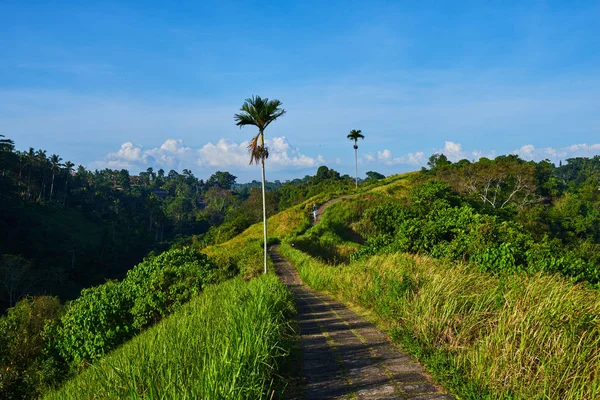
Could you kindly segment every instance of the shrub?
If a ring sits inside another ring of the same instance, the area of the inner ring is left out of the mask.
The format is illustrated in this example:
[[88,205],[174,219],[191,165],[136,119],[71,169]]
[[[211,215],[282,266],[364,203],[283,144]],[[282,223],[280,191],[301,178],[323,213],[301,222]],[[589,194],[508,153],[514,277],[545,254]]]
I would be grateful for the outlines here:
[[134,299],[131,292],[126,291],[126,288],[117,282],[108,282],[99,286],[82,290],[81,296],[69,304],[66,312],[61,319],[61,324],[57,332],[58,336],[56,346],[60,354],[73,366],[85,366],[86,363],[97,359],[126,340],[132,337],[135,332],[132,326],[133,322],[133,316],[130,311],[134,304]]
[[57,331],[57,338],[55,346],[60,355],[74,368],[80,367],[103,356],[107,352],[129,339],[137,332],[158,321],[201,291],[206,284],[216,281],[219,277],[214,264],[210,262],[207,256],[189,247],[171,249],[157,256],[150,256],[128,272],[127,277],[121,282],[111,282],[92,288],[83,290],[80,297],[70,303]]
[[49,360],[44,351],[48,339],[45,333],[46,327],[58,320],[62,307],[57,297],[43,296],[39,297],[28,297],[21,300],[13,307],[8,310],[8,315],[0,318],[0,399],[15,399],[34,398],[39,395],[42,386],[52,384],[55,380],[56,375],[60,373],[60,365]]
[[205,285],[217,280],[216,268],[213,263],[209,261],[207,256],[189,247],[185,247],[181,249],[173,249],[154,257],[148,258],[128,272],[127,276],[122,283],[134,299],[131,311],[133,318],[133,326],[138,330],[156,322],[173,311],[173,309],[188,301],[193,296],[201,291]]

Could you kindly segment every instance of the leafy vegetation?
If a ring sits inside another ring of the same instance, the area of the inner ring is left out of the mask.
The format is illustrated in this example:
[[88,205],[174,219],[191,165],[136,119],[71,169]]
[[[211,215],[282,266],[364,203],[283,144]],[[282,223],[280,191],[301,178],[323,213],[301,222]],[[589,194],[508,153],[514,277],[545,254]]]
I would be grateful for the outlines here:
[[293,311],[293,302],[290,294],[273,274],[248,282],[236,279],[211,287],[166,319],[138,336],[73,379],[59,390],[44,397],[48,399],[73,399],[84,398],[105,399],[126,398],[162,399],[166,398],[181,399],[216,398],[222,399],[241,398],[253,399],[270,397],[278,365],[288,352],[284,340],[288,332],[287,320]]
[[0,319],[0,334],[3,338],[3,356],[0,367],[11,374],[0,374],[0,395],[9,398],[34,397],[47,387],[56,385],[69,375],[85,368],[140,332],[175,311],[200,292],[207,284],[232,277],[237,271],[217,268],[205,255],[187,247],[167,251],[157,256],[150,256],[131,270],[122,282],[111,281],[99,286],[83,290],[81,296],[62,307],[57,298],[45,297],[25,299],[9,310],[9,316]]

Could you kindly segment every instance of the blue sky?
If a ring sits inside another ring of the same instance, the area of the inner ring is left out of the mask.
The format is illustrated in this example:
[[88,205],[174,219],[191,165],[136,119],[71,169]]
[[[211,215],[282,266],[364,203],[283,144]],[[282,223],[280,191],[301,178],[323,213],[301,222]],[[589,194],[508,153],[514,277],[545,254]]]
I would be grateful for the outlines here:
[[372,170],[389,174],[419,169],[432,153],[443,152],[452,160],[516,153],[527,159],[561,159],[600,154],[600,2],[540,2],[315,1],[89,2],[16,2],[0,0],[0,133],[14,139],[18,149],[41,148],[89,168],[127,168],[136,173],[150,166],[167,170],[188,168],[203,179],[217,170],[231,171],[242,182],[260,178],[259,167],[249,165],[244,143],[255,133],[254,128],[236,128],[232,117],[246,98],[254,94],[281,100],[288,113],[266,130],[271,156],[267,162],[267,178],[281,180],[312,174],[323,164],[352,176],[354,169],[353,144],[344,137],[352,129],[361,129],[367,138],[359,144],[359,174]]

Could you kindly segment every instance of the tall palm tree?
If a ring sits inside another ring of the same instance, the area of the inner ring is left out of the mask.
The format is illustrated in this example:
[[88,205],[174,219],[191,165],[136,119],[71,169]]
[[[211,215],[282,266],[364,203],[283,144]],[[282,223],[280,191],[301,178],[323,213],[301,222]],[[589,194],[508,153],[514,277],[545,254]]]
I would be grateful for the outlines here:
[[55,154],[52,154],[49,159],[51,167],[52,175],[51,187],[50,196],[50,200],[52,200],[54,184],[54,178],[55,180],[56,171],[57,173],[62,165],[61,163],[62,159],[62,158]]
[[71,161],[67,161],[64,163],[65,177],[65,185],[63,201],[63,207],[66,203],[67,193],[68,186],[68,183],[72,173],[74,165]]
[[237,126],[252,125],[258,127],[258,133],[250,141],[248,148],[250,155],[250,164],[260,162],[262,167],[262,195],[263,217],[264,249],[264,273],[267,274],[267,222],[265,192],[265,159],[268,158],[268,150],[265,146],[264,141],[264,131],[270,123],[274,121],[279,117],[285,114],[286,111],[279,107],[283,104],[278,100],[271,100],[257,96],[246,99],[240,110],[242,112],[233,116]]
[[36,154],[36,159],[42,175],[42,180],[40,188],[40,193],[37,200],[39,202],[45,197],[46,183],[46,173],[49,163],[46,150],[38,150]]
[[355,130],[353,129],[347,136],[347,138],[354,141],[355,158],[356,174],[356,189],[358,186],[358,179],[357,160],[357,151],[358,147],[357,143],[358,139],[364,139],[364,135],[361,134],[361,130]]
[[31,173],[33,168],[35,167],[37,162],[36,155],[34,148],[30,147],[26,155],[28,167],[27,191],[27,199],[29,199],[31,195]]

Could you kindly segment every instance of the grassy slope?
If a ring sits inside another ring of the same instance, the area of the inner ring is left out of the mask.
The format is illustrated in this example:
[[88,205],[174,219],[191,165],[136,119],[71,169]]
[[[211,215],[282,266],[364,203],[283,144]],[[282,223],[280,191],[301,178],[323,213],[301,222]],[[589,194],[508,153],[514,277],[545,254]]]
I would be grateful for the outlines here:
[[205,398],[219,399],[244,398],[253,399],[267,396],[279,361],[286,353],[281,345],[287,326],[287,318],[294,308],[290,294],[273,274],[247,282],[237,279],[211,287],[180,310],[121,347],[69,382],[60,390],[47,396],[46,399],[83,399],[148,398],[194,399]]
[[374,311],[382,323],[390,327],[393,336],[432,370],[435,375],[464,398],[510,398],[591,399],[600,397],[600,297],[598,292],[573,284],[562,278],[540,274],[532,276],[517,275],[501,278],[478,272],[460,264],[444,263],[429,258],[400,254],[374,257],[366,261],[332,266],[299,250],[290,246],[308,239],[313,254],[326,261],[332,261],[314,251],[327,244],[338,251],[352,245],[345,233],[352,228],[354,219],[363,208],[360,202],[376,194],[404,199],[411,180],[397,179],[388,185],[377,188],[354,199],[344,200],[332,206],[323,217],[322,226],[313,227],[304,235],[282,245],[282,249],[296,264],[305,282],[316,289],[325,290],[345,300]]

